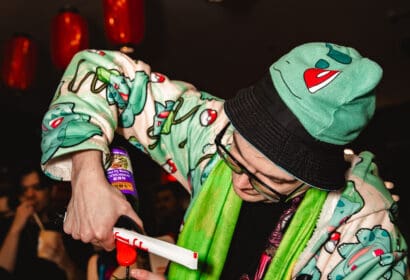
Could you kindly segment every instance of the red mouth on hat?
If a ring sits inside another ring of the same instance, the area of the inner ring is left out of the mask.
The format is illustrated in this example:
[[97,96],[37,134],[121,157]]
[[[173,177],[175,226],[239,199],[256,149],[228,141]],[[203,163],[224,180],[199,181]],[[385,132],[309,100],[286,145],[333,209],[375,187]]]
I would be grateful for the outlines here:
[[315,68],[309,68],[311,69],[307,69],[304,73],[304,80],[309,92],[314,93],[324,87],[337,77],[337,75],[340,74],[340,71],[334,70],[330,70]]

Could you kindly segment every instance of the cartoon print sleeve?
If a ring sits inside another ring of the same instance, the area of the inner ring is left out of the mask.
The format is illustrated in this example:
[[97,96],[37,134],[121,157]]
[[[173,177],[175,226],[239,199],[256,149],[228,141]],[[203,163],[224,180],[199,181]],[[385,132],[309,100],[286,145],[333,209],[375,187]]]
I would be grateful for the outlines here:
[[316,269],[321,270],[323,275],[327,275],[327,279],[404,279],[406,267],[406,254],[407,248],[404,240],[401,234],[391,227],[390,217],[388,211],[381,211],[370,215],[358,218],[340,227],[334,232],[330,236],[317,260]]
[[42,127],[42,167],[49,176],[61,180],[70,180],[71,168],[70,153],[81,150],[94,149],[102,151],[105,165],[109,150],[109,146],[116,132],[121,134],[133,145],[149,155],[191,191],[190,187],[194,181],[201,181],[206,174],[206,165],[215,153],[213,142],[216,133],[226,122],[226,118],[222,112],[222,101],[204,92],[197,91],[191,84],[179,81],[171,81],[164,75],[151,71],[150,66],[141,61],[135,61],[120,52],[108,51],[85,50],[77,54],[72,60],[64,74],[49,108],[43,118]]
[[325,233],[318,239],[319,243],[324,242],[320,247],[313,246],[318,249],[298,275],[310,275],[315,279],[404,279],[407,261],[407,244],[396,225],[397,213],[397,204],[392,198],[390,193],[385,187],[382,179],[378,176],[377,167],[373,162],[373,154],[364,151],[356,160],[357,162],[350,173],[348,183],[342,194],[336,197],[334,210],[325,226],[317,230]]

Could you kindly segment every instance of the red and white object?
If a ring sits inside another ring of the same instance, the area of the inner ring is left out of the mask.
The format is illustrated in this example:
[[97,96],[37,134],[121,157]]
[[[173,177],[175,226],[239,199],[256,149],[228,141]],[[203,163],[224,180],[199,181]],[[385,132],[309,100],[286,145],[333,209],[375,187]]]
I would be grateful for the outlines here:
[[119,241],[130,245],[153,254],[160,256],[174,262],[178,263],[187,267],[191,269],[197,269],[198,263],[198,253],[179,246],[174,244],[151,237],[140,234],[139,233],[122,228],[114,227],[113,229],[114,237]]

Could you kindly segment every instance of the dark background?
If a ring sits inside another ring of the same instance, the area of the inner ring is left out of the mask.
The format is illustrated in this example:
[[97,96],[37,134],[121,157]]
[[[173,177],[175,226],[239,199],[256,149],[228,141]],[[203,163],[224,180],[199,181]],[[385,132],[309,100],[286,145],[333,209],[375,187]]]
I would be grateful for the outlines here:
[[[272,62],[298,44],[310,41],[327,41],[355,47],[360,52],[378,62],[384,68],[384,77],[378,88],[378,95],[376,116],[361,136],[352,146],[357,151],[368,149],[375,153],[382,177],[395,183],[395,192],[400,194],[401,226],[406,236],[410,237],[408,224],[405,220],[410,212],[405,203],[410,199],[405,175],[408,170],[409,147],[410,35],[410,0],[373,0],[333,2],[323,1],[226,0],[220,3],[212,3],[205,0],[146,0],[146,27],[144,41],[138,46],[134,56],[150,64],[154,70],[167,74],[170,78],[191,82],[199,88],[224,98],[230,97],[239,89],[248,85],[261,76]],[[50,55],[50,20],[66,5],[73,5],[87,21],[90,34],[90,48],[109,49],[116,48],[107,42],[104,31],[102,0],[77,0],[69,1],[47,0],[30,1],[22,0],[2,0],[0,6],[0,42],[2,46],[15,32],[29,33],[38,44],[40,61],[36,70],[36,79],[32,88],[24,92],[15,92],[0,84],[1,108],[0,112],[2,148],[0,159],[2,164],[17,164],[21,159],[39,157],[40,125],[42,115],[51,99],[62,73],[53,66]],[[158,180],[159,169],[143,155],[134,155],[135,178],[141,186],[153,184]]]

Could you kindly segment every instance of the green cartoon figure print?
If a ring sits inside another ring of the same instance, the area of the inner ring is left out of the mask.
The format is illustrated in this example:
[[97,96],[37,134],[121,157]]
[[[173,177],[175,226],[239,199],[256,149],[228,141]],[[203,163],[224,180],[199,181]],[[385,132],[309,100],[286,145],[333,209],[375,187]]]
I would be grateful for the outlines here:
[[316,265],[317,263],[317,256],[314,256],[309,262],[298,275],[299,276],[295,279],[303,279],[316,280],[320,280],[321,274],[320,270],[318,269]]
[[[371,275],[372,269],[379,269],[373,265],[376,263],[381,267],[389,267],[396,261],[396,257],[392,252],[392,242],[390,234],[384,229],[379,226],[375,226],[373,229],[362,228],[356,232],[357,243],[346,243],[339,246],[338,251],[343,259],[329,275],[329,279],[341,280],[347,275],[360,267],[360,269],[366,269],[366,266],[370,265],[371,269],[365,273]],[[384,275],[382,279],[402,279],[403,276],[400,271],[395,269],[387,271]]]
[[[343,258],[330,273],[327,279],[338,280],[343,279],[357,269],[358,275],[372,275],[372,270],[367,267],[380,271],[385,266],[387,272],[381,277],[376,279],[403,279],[403,271],[405,271],[405,264],[401,261],[396,261],[402,257],[395,256],[392,251],[392,238],[388,232],[379,226],[376,226],[372,229],[362,228],[357,231],[355,235],[358,243],[344,243],[336,247],[339,242],[341,236],[339,232],[334,232],[329,240],[325,245],[325,250],[329,253],[337,248],[337,253]],[[317,265],[317,254],[309,262],[298,275],[297,279],[303,279],[320,280],[322,274]],[[389,270],[386,268],[396,263],[397,269]]]
[[356,190],[354,181],[348,181],[346,188],[339,200],[337,204],[331,221],[330,222],[330,227],[328,228],[329,232],[333,232],[334,228],[336,228],[347,221],[351,216],[358,212],[363,208],[364,204],[363,198],[361,197],[360,193]]
[[154,137],[160,135],[160,133],[167,134],[169,134],[171,130],[172,121],[175,117],[175,111],[173,111],[173,108],[175,104],[175,102],[171,100],[167,100],[169,101],[165,101],[165,105],[164,105],[159,102],[155,102],[155,109],[156,115],[155,113],[152,129],[152,136]]
[[148,146],[149,149],[155,149],[159,142],[161,134],[163,135],[170,134],[172,126],[180,124],[187,120],[192,116],[198,111],[199,105],[192,107],[187,113],[183,113],[178,119],[177,117],[179,112],[184,103],[184,100],[181,96],[176,102],[172,101],[165,101],[165,105],[155,101],[155,115],[153,121],[153,125],[148,128],[148,136],[152,139],[156,141]]
[[74,112],[75,105],[72,103],[60,103],[51,107],[50,109],[44,117],[42,123],[42,136],[41,148],[43,152],[41,162],[44,163],[50,159],[60,147],[66,148],[67,147],[71,147],[83,142],[95,135],[102,135],[102,132],[100,128],[90,123],[90,116],[88,115]]
[[97,76],[99,80],[107,84],[106,95],[107,100],[110,105],[116,104],[118,108],[123,109],[122,113],[120,114],[119,123],[120,126],[126,128],[130,127],[134,124],[135,116],[141,113],[145,105],[147,98],[147,85],[149,78],[145,72],[141,71],[136,72],[133,81],[122,75],[116,70],[108,70],[102,67],[97,67]]
[[[204,128],[211,126],[215,122],[218,117],[217,111],[213,109],[204,107],[196,104],[192,106],[183,97],[179,97],[176,101],[168,100],[165,103],[155,102],[155,113],[153,121],[153,125],[148,128],[147,135],[155,141],[147,147],[151,150],[157,149],[159,143],[165,143],[172,132],[174,126],[176,131],[187,131],[193,122]],[[194,173],[199,170],[200,164],[205,161],[211,159],[216,150],[215,145],[210,143],[203,143],[202,149],[195,149],[193,158],[198,159],[190,163],[186,173],[187,178],[192,178]],[[170,154],[161,165],[166,172],[173,174],[178,171],[177,165],[174,161],[174,156]],[[178,132],[175,132],[173,140],[179,144],[174,146],[181,150],[186,149],[189,144],[189,139]],[[216,100],[218,99],[205,92],[200,92],[200,100]],[[201,177],[209,175],[205,169]],[[181,135],[181,137],[175,137],[175,134]],[[179,151],[173,151],[180,154]]]
[[120,74],[117,70],[109,70],[102,67],[98,67],[96,71],[97,76],[99,80],[107,84],[106,94],[107,102],[111,105],[117,104],[118,108],[123,109],[126,107],[129,95],[129,87],[127,84],[127,79],[123,79]]
[[132,136],[127,139],[127,141],[135,147],[142,152],[146,154],[148,154],[148,153],[144,146],[139,142],[135,136]]

